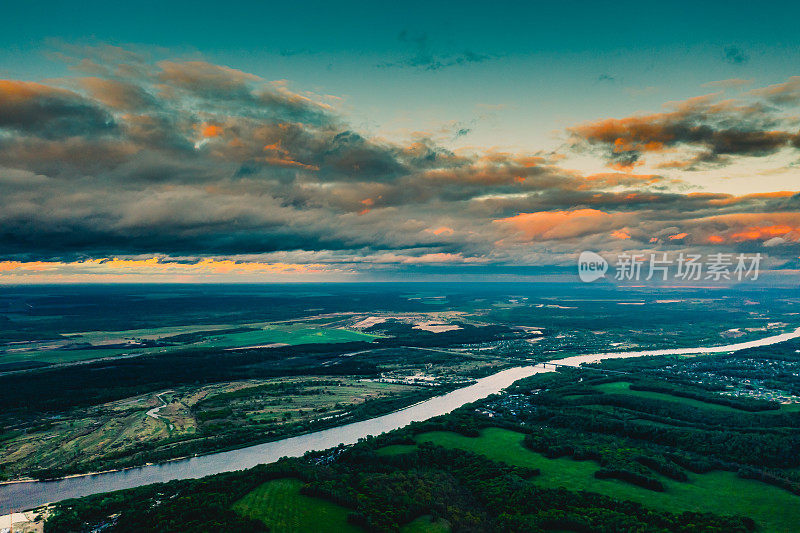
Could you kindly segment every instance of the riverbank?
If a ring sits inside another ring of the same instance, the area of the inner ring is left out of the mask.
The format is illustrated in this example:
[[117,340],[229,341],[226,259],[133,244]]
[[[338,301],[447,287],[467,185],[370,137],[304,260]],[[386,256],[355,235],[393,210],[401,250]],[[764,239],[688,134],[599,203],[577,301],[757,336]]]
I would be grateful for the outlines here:
[[771,345],[800,337],[800,327],[791,332],[742,343],[720,346],[579,355],[530,366],[510,368],[480,379],[474,384],[382,416],[293,437],[239,449],[165,463],[133,468],[104,474],[79,476],[51,481],[6,484],[0,487],[0,500],[16,508],[30,508],[54,501],[178,479],[196,478],[228,471],[246,469],[259,464],[273,462],[284,456],[301,456],[308,451],[325,449],[356,443],[358,439],[398,429],[414,422],[449,413],[459,407],[501,391],[516,381],[534,374],[553,371],[552,364],[578,365],[597,362],[607,359],[661,355],[683,355],[731,352],[754,347]]
[[41,510],[40,509],[23,512],[16,512],[4,515],[0,515],[0,532],[13,531],[16,533],[43,533],[44,529],[44,522],[48,514],[47,509]]

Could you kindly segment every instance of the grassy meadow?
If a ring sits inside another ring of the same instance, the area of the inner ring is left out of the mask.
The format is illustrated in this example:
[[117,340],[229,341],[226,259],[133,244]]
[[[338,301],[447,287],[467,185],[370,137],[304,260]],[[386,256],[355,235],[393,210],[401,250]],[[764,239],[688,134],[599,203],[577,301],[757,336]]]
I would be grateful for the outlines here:
[[274,533],[312,533],[323,531],[334,533],[352,533],[361,532],[361,529],[347,522],[348,509],[322,499],[306,496],[300,493],[303,483],[295,479],[288,478],[269,481],[246,495],[233,506],[234,511],[244,516],[262,521]]
[[[632,500],[652,508],[679,513],[685,511],[711,512],[722,515],[745,515],[754,519],[764,532],[794,532],[800,522],[800,498],[782,489],[757,481],[739,478],[734,472],[719,471],[703,474],[688,473],[690,482],[682,483],[654,474],[665,486],[666,492],[656,492],[613,479],[598,479],[593,476],[600,466],[594,461],[577,461],[570,458],[550,459],[523,446],[524,434],[500,428],[486,428],[477,439],[450,432],[436,432],[422,433],[416,437],[417,443],[428,442],[445,447],[467,450],[507,464],[541,469],[541,475],[533,478],[534,482],[550,488],[562,487],[575,491],[585,490],[620,499]],[[406,453],[414,449],[414,445],[394,445],[380,449],[379,453],[386,455]]]
[[[320,326],[304,323],[285,324],[265,323],[249,323],[194,326],[177,326],[116,331],[92,331],[63,334],[61,338],[5,348],[5,354],[0,348],[0,363],[16,363],[32,361],[50,363],[67,363],[132,354],[155,354],[193,347],[230,349],[277,344],[291,345],[325,343],[337,343],[357,341],[370,341],[378,336],[350,329]],[[146,345],[149,341],[164,344],[156,346]]]
[[[702,409],[709,409],[722,412],[743,413],[751,413],[751,412],[724,405],[659,392],[634,390],[630,388],[630,382],[619,381],[596,385],[593,388],[601,392],[611,394],[625,394],[641,398],[645,398],[682,404],[690,407]],[[787,404],[781,406],[780,410],[770,410],[761,412],[758,414],[774,414],[782,412],[795,412],[800,410],[800,404]]]

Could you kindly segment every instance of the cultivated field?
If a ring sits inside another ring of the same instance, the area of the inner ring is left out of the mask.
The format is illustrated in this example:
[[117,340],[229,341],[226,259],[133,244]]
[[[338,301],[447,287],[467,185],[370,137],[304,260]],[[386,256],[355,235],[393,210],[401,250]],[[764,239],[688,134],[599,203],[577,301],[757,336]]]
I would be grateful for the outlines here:
[[251,492],[233,505],[234,511],[244,516],[264,522],[272,533],[310,533],[323,530],[332,533],[352,533],[361,532],[361,529],[347,522],[348,509],[318,498],[309,497],[299,493],[303,483],[295,479],[278,479],[266,483]]
[[[620,381],[601,384],[593,387],[596,391],[612,394],[624,394],[638,397],[678,403],[694,408],[705,409],[710,409],[723,412],[742,413],[750,413],[746,411],[732,407],[715,403],[658,392],[633,390],[628,382]],[[784,404],[777,410],[769,410],[761,412],[760,414],[773,414],[800,411],[800,404]]]
[[299,432],[316,423],[337,422],[357,408],[365,409],[377,401],[400,400],[405,396],[429,391],[415,386],[338,377],[316,379],[292,378],[223,383],[201,387],[183,387],[152,394],[143,395],[86,409],[78,409],[25,432],[8,433],[0,443],[0,465],[7,476],[25,476],[40,470],[92,471],[145,462],[147,454],[169,453],[171,449],[178,456],[221,447],[224,443],[218,440],[227,435],[240,435],[254,442]]
[[[782,489],[756,481],[739,478],[734,472],[719,471],[703,474],[689,474],[689,481],[681,483],[653,473],[665,485],[665,492],[656,492],[613,479],[598,479],[593,476],[600,466],[594,461],[578,461],[568,458],[551,459],[523,447],[524,434],[499,428],[486,428],[477,439],[450,432],[438,432],[422,433],[416,437],[417,442],[428,442],[445,447],[464,449],[508,464],[541,469],[541,475],[531,479],[536,483],[552,488],[563,487],[569,490],[594,492],[620,499],[632,500],[653,508],[678,513],[684,511],[711,512],[722,515],[749,515],[766,532],[793,532],[800,521],[800,498]],[[396,445],[382,448],[379,453],[392,455],[412,451],[413,445]]]

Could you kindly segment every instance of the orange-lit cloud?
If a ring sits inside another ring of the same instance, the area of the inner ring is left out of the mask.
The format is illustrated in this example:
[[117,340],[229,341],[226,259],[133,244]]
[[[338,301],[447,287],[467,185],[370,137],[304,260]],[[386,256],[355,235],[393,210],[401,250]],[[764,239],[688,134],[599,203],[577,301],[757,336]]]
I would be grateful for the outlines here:
[[68,94],[66,91],[38,83],[12,80],[0,80],[0,99],[4,104],[19,105],[41,96],[48,96],[56,94]]
[[435,235],[450,235],[454,234],[454,230],[452,228],[445,226],[440,227],[431,229],[427,229],[426,231]]
[[[694,169],[704,165],[725,163],[735,156],[763,156],[772,154],[785,147],[797,146],[800,138],[790,123],[781,120],[767,106],[732,100],[717,101],[718,95],[712,94],[672,104],[674,110],[618,119],[610,118],[582,124],[570,129],[573,138],[589,145],[603,147],[609,166],[624,170],[643,163],[642,156],[646,154],[684,151],[680,158],[661,163],[659,168]],[[786,98],[795,88],[782,86],[774,89],[775,98]],[[775,124],[784,124],[785,128],[776,128]]]
[[133,111],[143,110],[155,106],[155,100],[153,96],[139,86],[135,84],[117,80],[107,79],[96,77],[87,77],[79,80],[79,85],[85,89],[95,98],[107,106],[118,110]]
[[0,276],[4,272],[9,272],[19,270],[34,272],[41,272],[56,269],[60,263],[54,263],[38,261],[23,262],[17,261],[0,261]]
[[607,231],[613,227],[620,217],[595,209],[588,209],[566,211],[549,211],[529,213],[524,213],[508,218],[496,220],[495,222],[505,226],[509,226],[529,240],[537,241],[544,240],[565,239],[603,231]]
[[750,241],[764,241],[777,237],[782,237],[785,241],[796,242],[800,241],[800,213],[794,212],[783,212],[779,213],[738,213],[713,216],[687,221],[687,225],[695,228],[698,233],[706,233],[705,242],[715,244],[732,243]]
[[88,277],[99,275],[121,275],[136,274],[148,276],[171,275],[186,275],[193,277],[228,274],[308,274],[322,272],[328,268],[321,264],[307,264],[250,262],[208,258],[193,262],[166,261],[155,257],[146,259],[129,259],[111,258],[69,262],[23,261],[0,261],[0,279],[4,276],[12,274],[42,273],[47,272],[56,275],[75,274],[84,274]]
[[222,127],[217,125],[210,124],[202,125],[201,133],[203,137],[207,138],[211,138],[220,136],[224,131]]
[[739,232],[734,233],[729,237],[733,240],[739,242],[741,241],[766,239],[780,236],[784,236],[792,232],[800,231],[800,226],[796,227],[785,225],[773,225],[769,226],[751,226]]

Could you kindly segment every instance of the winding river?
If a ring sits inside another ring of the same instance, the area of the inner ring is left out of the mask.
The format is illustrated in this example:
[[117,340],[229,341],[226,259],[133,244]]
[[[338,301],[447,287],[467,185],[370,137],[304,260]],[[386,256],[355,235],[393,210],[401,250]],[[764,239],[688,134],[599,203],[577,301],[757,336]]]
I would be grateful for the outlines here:
[[621,352],[581,355],[550,361],[532,366],[510,368],[481,379],[474,384],[385,415],[320,431],[239,449],[135,468],[73,477],[50,481],[13,482],[0,485],[0,509],[28,509],[51,502],[178,479],[197,478],[218,473],[250,468],[258,464],[273,462],[284,456],[300,456],[309,451],[327,449],[342,444],[352,444],[369,435],[376,435],[403,427],[412,422],[425,420],[448,413],[463,405],[499,392],[518,380],[539,373],[552,371],[553,364],[574,365],[595,362],[606,359],[661,355],[683,355],[731,352],[753,347],[770,345],[800,337],[800,327],[793,331],[752,341],[722,346]]

